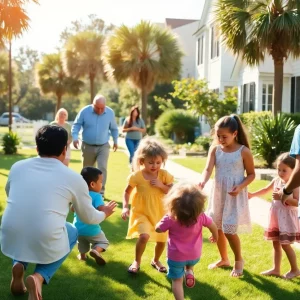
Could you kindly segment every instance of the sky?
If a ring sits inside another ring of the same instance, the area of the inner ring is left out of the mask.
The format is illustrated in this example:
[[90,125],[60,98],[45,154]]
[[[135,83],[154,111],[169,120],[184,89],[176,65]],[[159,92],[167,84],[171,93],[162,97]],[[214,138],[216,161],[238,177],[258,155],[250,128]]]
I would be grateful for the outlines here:
[[31,20],[29,30],[16,40],[13,45],[14,51],[21,46],[29,47],[40,52],[47,53],[53,52],[58,44],[60,33],[74,21],[79,19],[86,20],[88,15],[95,14],[100,18],[104,20],[106,24],[112,24],[117,25],[124,24],[128,26],[133,26],[138,23],[141,19],[156,22],[163,23],[166,18],[200,19],[204,2],[206,0],[110,0],[41,0],[39,5],[31,3],[26,6],[26,10]]

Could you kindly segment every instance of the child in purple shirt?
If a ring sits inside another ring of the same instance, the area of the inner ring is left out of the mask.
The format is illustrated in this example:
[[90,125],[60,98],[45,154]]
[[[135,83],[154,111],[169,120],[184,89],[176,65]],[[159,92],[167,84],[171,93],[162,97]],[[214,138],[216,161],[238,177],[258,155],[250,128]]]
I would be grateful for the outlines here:
[[165,202],[168,212],[156,226],[156,232],[162,232],[169,231],[168,246],[168,265],[169,267],[168,276],[172,281],[172,290],[176,300],[184,300],[183,281],[183,277],[185,274],[185,283],[187,287],[192,288],[195,284],[195,280],[193,270],[194,265],[200,260],[202,248],[202,226],[207,227],[211,232],[216,241],[218,238],[218,232],[215,224],[210,217],[207,216],[203,213],[206,196],[200,191],[198,186],[190,183],[176,183],[171,189],[165,198]]

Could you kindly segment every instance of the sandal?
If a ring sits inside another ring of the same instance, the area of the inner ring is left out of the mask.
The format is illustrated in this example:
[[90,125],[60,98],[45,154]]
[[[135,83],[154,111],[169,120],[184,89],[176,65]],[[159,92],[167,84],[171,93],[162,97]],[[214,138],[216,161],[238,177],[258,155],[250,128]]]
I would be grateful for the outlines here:
[[26,278],[26,282],[28,289],[29,295],[29,299],[34,300],[42,300],[42,297],[38,290],[38,285],[36,281],[36,278],[32,275],[31,275]]
[[230,261],[228,260],[220,260],[216,262],[209,265],[208,268],[208,269],[212,270],[213,269],[224,267],[230,267]]
[[193,288],[195,285],[195,279],[194,275],[192,271],[188,271],[188,273],[185,273],[185,283],[186,287],[191,288]]
[[243,276],[243,273],[244,261],[235,261],[235,263],[233,269],[230,274],[231,277],[239,277]]
[[14,296],[26,294],[27,290],[23,280],[24,270],[24,265],[18,262],[13,266],[12,271],[12,278],[10,288],[11,292]]
[[140,269],[140,266],[136,267],[133,267],[133,264],[131,264],[128,269],[128,273],[135,274],[137,274]]
[[98,251],[94,249],[91,249],[89,253],[90,256],[93,257],[98,265],[105,265],[106,263],[106,262]]
[[161,262],[156,262],[152,261],[151,264],[151,266],[157,270],[159,272],[163,273],[167,273],[167,271],[166,267],[162,266],[160,266],[157,264]]
[[285,279],[288,279],[289,280],[294,278],[300,276],[300,272],[299,270],[296,272],[291,272],[291,271],[286,273],[286,274],[283,275],[284,280]]

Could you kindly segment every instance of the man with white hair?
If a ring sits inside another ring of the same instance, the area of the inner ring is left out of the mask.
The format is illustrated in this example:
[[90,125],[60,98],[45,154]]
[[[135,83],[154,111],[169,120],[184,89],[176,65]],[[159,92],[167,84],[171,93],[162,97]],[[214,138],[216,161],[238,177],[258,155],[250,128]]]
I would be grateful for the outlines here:
[[101,194],[104,195],[105,187],[107,176],[107,166],[110,148],[109,143],[110,134],[113,139],[113,150],[116,151],[118,147],[117,143],[118,135],[118,127],[115,120],[115,113],[110,107],[106,106],[106,98],[102,95],[96,95],[92,104],[84,107],[78,114],[75,119],[72,130],[73,145],[77,150],[79,146],[78,135],[81,128],[82,128],[82,146],[81,146],[83,162],[83,167],[92,166],[97,162],[97,167],[102,171],[103,177],[103,184]]

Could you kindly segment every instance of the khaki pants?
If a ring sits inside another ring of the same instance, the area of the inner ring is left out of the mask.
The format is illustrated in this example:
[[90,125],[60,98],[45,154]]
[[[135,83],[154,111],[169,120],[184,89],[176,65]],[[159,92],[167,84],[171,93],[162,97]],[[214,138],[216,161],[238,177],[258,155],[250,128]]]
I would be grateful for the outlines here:
[[109,143],[104,144],[100,146],[92,146],[87,144],[83,142],[81,147],[82,153],[83,167],[91,166],[95,166],[96,161],[97,162],[97,166],[101,171],[103,175],[103,184],[101,192],[104,195],[106,181],[107,179],[107,167],[110,149],[110,147]]
[[106,251],[107,247],[109,246],[109,242],[106,237],[103,231],[100,231],[102,232],[95,236],[78,236],[78,249],[80,253],[87,253],[92,247],[92,249],[98,246],[99,247]]

